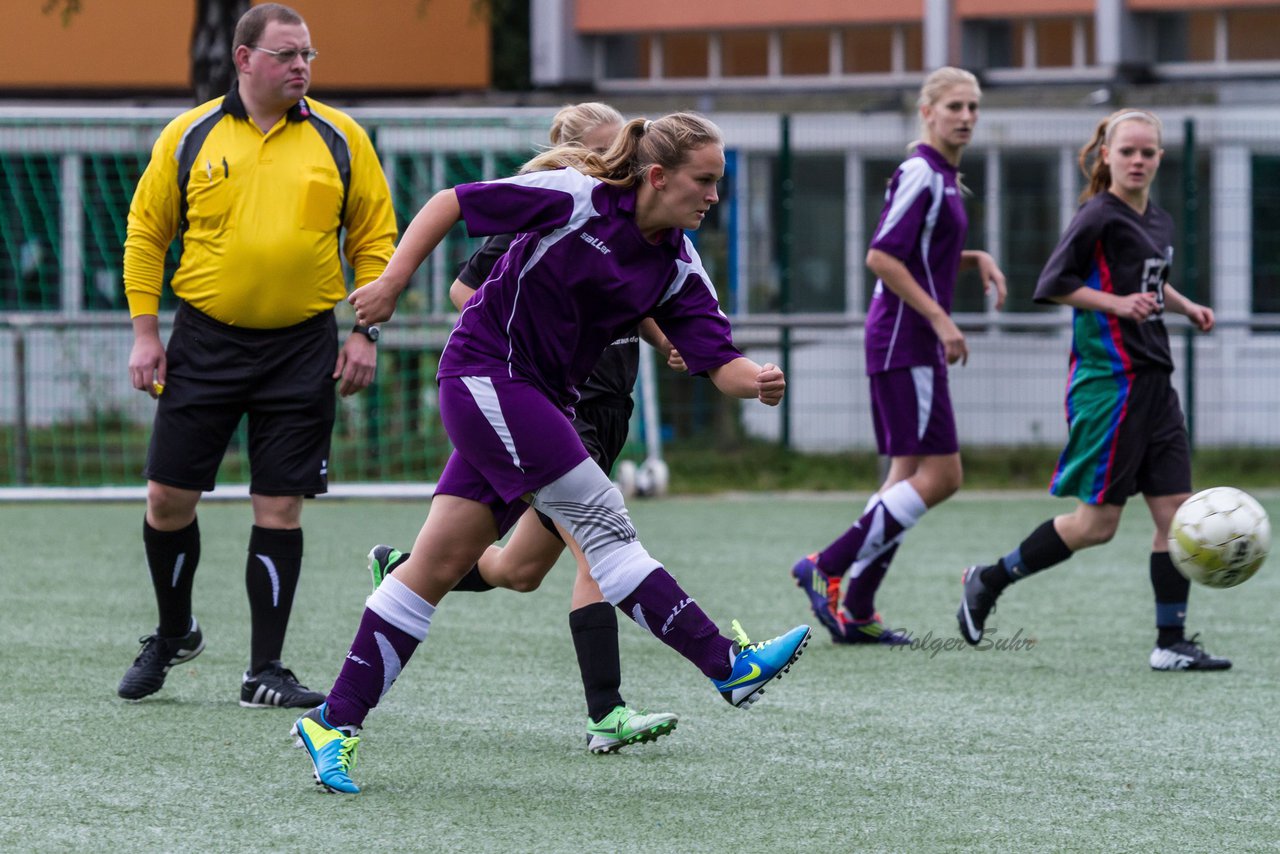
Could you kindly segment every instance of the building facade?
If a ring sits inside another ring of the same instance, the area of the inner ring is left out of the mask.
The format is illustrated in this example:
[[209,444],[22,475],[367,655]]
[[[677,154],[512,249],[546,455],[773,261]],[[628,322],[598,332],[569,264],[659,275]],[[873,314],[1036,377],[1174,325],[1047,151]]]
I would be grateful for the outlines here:
[[907,85],[928,69],[948,64],[965,66],[994,82],[1146,80],[1269,75],[1280,73],[1280,4],[1255,0],[923,0],[919,2],[815,0],[800,5],[763,0],[703,0],[695,5],[679,0],[650,0],[638,16],[630,6],[607,0],[532,0],[535,25],[534,80],[545,87],[590,82],[602,91],[801,89]]

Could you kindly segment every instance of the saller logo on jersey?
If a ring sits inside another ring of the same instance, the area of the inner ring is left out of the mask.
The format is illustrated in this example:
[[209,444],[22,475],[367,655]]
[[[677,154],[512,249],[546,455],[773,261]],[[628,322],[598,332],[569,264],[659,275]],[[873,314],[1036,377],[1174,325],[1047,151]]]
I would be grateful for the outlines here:
[[603,241],[585,232],[580,232],[580,236],[582,240],[590,244],[605,255],[610,254],[611,251]]

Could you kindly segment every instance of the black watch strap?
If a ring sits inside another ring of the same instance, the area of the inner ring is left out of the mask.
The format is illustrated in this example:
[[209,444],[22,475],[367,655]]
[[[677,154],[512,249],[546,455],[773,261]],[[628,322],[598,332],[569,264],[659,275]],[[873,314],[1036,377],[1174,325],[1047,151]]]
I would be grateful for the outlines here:
[[366,337],[372,342],[377,342],[380,336],[380,328],[375,325],[365,326],[357,323],[352,330],[353,334],[360,334]]

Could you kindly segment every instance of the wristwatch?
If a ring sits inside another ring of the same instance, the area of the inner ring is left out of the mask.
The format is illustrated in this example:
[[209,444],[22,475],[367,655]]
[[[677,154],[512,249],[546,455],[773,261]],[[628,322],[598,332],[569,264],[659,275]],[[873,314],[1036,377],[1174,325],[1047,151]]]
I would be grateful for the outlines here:
[[366,326],[357,324],[352,328],[352,333],[358,333],[365,336],[372,342],[376,343],[380,337],[380,328],[376,325],[372,325]]

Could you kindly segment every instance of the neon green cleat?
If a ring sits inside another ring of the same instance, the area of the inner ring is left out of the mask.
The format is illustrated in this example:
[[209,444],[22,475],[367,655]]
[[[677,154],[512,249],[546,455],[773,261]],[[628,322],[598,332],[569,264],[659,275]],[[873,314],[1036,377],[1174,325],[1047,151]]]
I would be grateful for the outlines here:
[[678,723],[677,715],[669,713],[652,713],[642,710],[638,711],[619,704],[599,723],[589,722],[587,728],[589,752],[597,754],[614,753],[626,745],[650,742],[673,731]]
[[373,587],[376,590],[387,576],[401,563],[408,558],[408,553],[403,553],[391,546],[379,544],[373,547],[368,555],[368,565]]
[[291,733],[296,737],[295,746],[306,749],[312,761],[315,781],[320,788],[326,792],[357,793],[361,791],[348,774],[356,764],[359,739],[356,727],[335,727],[329,724],[324,715],[327,705],[322,705],[308,712],[295,722]]

